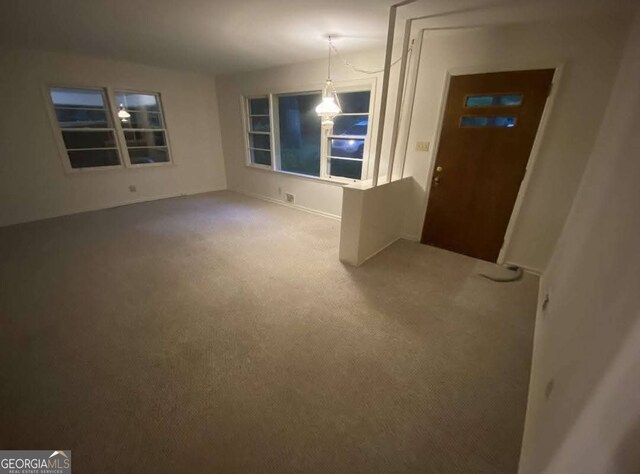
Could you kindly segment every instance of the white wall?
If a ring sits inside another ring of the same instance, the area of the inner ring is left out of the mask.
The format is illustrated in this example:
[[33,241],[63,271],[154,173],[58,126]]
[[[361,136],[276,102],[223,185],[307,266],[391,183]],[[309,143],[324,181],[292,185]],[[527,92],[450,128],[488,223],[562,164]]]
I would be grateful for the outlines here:
[[568,212],[607,102],[629,24],[624,18],[613,19],[604,17],[596,20],[538,24],[528,24],[426,33],[423,44],[404,176],[414,176],[422,190],[409,207],[406,233],[418,237],[421,233],[427,201],[428,179],[434,155],[433,147],[427,154],[414,151],[416,140],[435,142],[447,71],[484,71],[552,67],[564,63],[565,67],[549,122],[541,144],[540,151],[506,257],[508,261],[539,271],[544,269]]
[[[304,178],[246,166],[244,132],[242,126],[241,105],[240,96],[245,95],[254,95],[302,90],[321,90],[326,79],[327,67],[327,59],[322,59],[298,64],[238,74],[217,77],[216,81],[221,120],[224,153],[225,157],[229,189],[282,202],[287,191],[296,194],[296,205],[334,216],[340,216],[342,203],[342,184],[310,178]],[[374,109],[373,137],[377,129],[375,121],[380,105],[381,74],[369,75],[354,72],[334,57],[332,64],[332,77],[336,86],[352,85],[354,81],[376,81],[373,93]],[[384,50],[349,55],[344,57],[359,67],[370,70],[382,69],[384,62]],[[370,165],[368,169],[368,177],[372,171],[371,163],[375,152],[374,140],[370,142]],[[393,78],[393,84],[397,84],[397,66]],[[394,101],[390,101],[391,108]]]
[[640,472],[640,268],[640,132],[640,13],[636,20],[608,109],[569,217],[541,285],[541,294],[550,294],[546,311],[539,310],[535,336],[532,374],[520,469],[520,474],[630,474]]
[[343,188],[344,194],[343,199],[339,257],[341,261],[356,266],[360,265],[373,256],[403,236],[402,232],[404,221],[402,213],[398,212],[407,200],[414,185],[414,178],[404,178],[372,187],[370,183],[357,183]]
[[[55,53],[15,50],[0,50],[0,102],[2,109],[0,116],[0,225],[4,225],[152,199],[224,189],[226,184],[220,137],[214,79],[206,76],[128,63]],[[65,174],[46,107],[44,86],[50,83],[95,86],[110,86],[161,93],[173,157],[174,165],[141,169],[88,171],[74,174]],[[137,193],[129,192],[128,185],[136,185]]]

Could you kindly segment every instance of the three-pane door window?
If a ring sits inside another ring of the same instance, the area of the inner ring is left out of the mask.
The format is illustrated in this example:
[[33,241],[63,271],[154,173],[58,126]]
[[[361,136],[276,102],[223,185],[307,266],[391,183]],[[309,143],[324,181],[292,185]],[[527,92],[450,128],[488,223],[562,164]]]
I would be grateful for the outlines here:
[[[158,163],[167,163],[171,161],[165,124],[159,95],[155,93],[129,92],[116,92],[113,96],[104,88],[73,88],[53,87],[49,91],[56,120],[68,160],[70,170],[122,167],[123,163],[130,166]],[[108,97],[115,97],[117,106],[113,106]]]

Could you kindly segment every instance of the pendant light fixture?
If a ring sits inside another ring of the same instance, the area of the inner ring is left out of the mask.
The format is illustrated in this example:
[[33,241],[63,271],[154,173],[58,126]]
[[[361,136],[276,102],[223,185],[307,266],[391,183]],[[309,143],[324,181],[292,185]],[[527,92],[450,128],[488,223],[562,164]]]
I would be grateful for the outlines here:
[[123,122],[127,122],[131,115],[129,112],[127,112],[123,104],[120,104],[120,107],[117,115],[121,120]]
[[331,40],[331,35],[328,39],[329,46],[328,51],[328,72],[326,81],[322,96],[322,101],[315,109],[316,113],[321,117],[323,127],[329,129],[333,127],[333,118],[342,112],[341,109],[339,100],[331,78],[331,51],[332,47]]

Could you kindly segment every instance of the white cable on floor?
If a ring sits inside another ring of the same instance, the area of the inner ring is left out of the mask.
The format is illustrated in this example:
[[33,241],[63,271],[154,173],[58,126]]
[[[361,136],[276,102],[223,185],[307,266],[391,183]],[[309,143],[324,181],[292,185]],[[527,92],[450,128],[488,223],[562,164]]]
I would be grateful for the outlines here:
[[509,271],[513,272],[513,276],[501,277],[494,277],[484,273],[480,273],[478,275],[495,282],[513,282],[521,280],[523,276],[523,268],[516,266],[505,266]]

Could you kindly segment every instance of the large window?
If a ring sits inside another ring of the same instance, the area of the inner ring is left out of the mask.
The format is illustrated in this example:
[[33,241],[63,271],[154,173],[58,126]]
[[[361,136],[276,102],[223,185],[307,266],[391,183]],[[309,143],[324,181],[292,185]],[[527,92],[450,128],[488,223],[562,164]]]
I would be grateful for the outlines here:
[[[370,90],[356,90],[338,92],[343,113],[335,117],[333,129],[327,130],[323,129],[315,108],[321,100],[321,91],[279,94],[271,96],[251,97],[246,99],[244,108],[247,127],[247,164],[279,171],[339,181],[361,180],[366,170],[366,163],[368,151],[369,121],[371,94]],[[271,131],[271,124],[275,124],[275,130]],[[268,106],[273,103],[273,110]]]
[[65,163],[70,171],[86,169],[103,169],[171,162],[167,134],[159,95],[155,93],[131,92],[112,92],[105,88],[74,88],[52,87],[49,91],[55,117],[60,134],[60,142],[67,159]]

